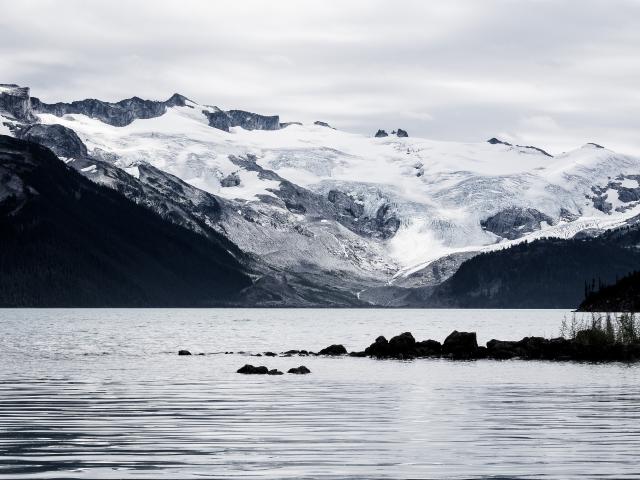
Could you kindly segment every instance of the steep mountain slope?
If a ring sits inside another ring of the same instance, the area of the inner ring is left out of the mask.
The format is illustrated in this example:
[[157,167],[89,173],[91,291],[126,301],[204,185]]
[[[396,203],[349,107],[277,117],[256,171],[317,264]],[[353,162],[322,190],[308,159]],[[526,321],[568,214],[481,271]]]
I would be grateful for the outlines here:
[[[496,139],[475,144],[434,141],[395,135],[369,137],[347,133],[318,122],[308,125],[280,123],[278,117],[201,105],[177,94],[163,103],[135,98],[113,104],[93,100],[49,105],[29,97],[20,87],[6,86],[0,104],[6,131],[49,145],[86,177],[115,189],[166,218],[200,232],[213,229],[244,251],[252,269],[267,277],[262,285],[279,288],[288,300],[306,290],[324,301],[330,298],[385,305],[409,289],[432,287],[448,279],[464,261],[475,255],[546,237],[569,239],[576,235],[594,235],[625,224],[640,212],[640,159],[592,144],[555,156],[536,147],[512,145]],[[77,135],[86,153],[73,138]]]
[[147,209],[135,205],[113,190],[97,185],[64,165],[50,150],[30,142],[0,135],[0,306],[199,306],[227,304],[237,298],[240,291],[251,285],[251,281],[235,258],[228,251],[228,242],[224,239],[207,238],[165,221]]
[[604,312],[640,312],[640,272],[636,271],[620,279],[613,284],[604,286],[586,296],[578,308],[579,311]]

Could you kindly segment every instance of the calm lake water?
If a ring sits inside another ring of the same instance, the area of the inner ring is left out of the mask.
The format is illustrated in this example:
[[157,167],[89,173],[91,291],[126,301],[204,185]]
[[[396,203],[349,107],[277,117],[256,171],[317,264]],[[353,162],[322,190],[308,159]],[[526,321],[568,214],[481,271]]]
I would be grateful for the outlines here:
[[[480,343],[492,338],[519,339],[527,335],[557,336],[566,310],[117,310],[0,310],[0,478],[559,478],[638,478],[640,474],[640,367],[630,365],[504,361],[451,362],[446,360],[380,361],[364,358],[254,358],[249,353],[305,348],[316,350],[333,343],[342,343],[350,350],[361,350],[381,334],[388,337],[409,330],[419,339],[433,338],[442,341],[452,329],[477,331]],[[311,376],[243,376],[234,372],[246,362],[283,370],[303,364],[312,370]],[[203,356],[177,357],[180,348],[207,354]],[[220,354],[230,350],[247,354]]]

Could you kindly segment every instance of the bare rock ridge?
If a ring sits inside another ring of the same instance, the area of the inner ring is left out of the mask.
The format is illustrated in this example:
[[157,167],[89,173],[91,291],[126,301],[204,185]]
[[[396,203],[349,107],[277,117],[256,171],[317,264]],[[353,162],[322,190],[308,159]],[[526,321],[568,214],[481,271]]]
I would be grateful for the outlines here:
[[[69,114],[82,114],[99,120],[112,126],[121,127],[127,126],[137,119],[150,119],[165,115],[167,108],[189,106],[187,97],[176,93],[165,101],[146,100],[138,97],[134,97],[113,103],[94,99],[79,100],[68,103],[62,102],[51,104],[46,103],[35,97],[30,97],[30,91],[28,87],[22,87],[12,84],[0,84],[0,111],[19,122],[28,123],[38,122],[35,114],[50,114],[59,117]],[[281,124],[277,115],[267,116],[241,110],[234,110],[224,111],[214,107],[213,111],[206,110],[202,111],[212,127],[227,131],[232,127],[241,127],[247,130],[277,130],[293,123]]]
[[514,145],[508,142],[503,141],[493,137],[486,142],[493,145],[503,145],[512,147],[514,146],[520,148],[524,148],[533,150],[543,154],[549,157],[554,157],[544,150],[540,148],[534,146],[518,145]]
[[203,114],[207,117],[210,126],[227,132],[233,127],[241,127],[247,130],[279,130],[281,127],[279,116],[266,116],[240,110],[235,110],[225,111],[217,109],[212,112],[207,110],[203,110]]
[[14,84],[0,84],[0,112],[7,114],[7,116],[21,122],[32,122],[36,121],[36,117],[32,112],[28,87],[20,87]]
[[168,107],[185,106],[187,98],[179,94],[175,94],[165,101],[144,100],[138,97],[134,97],[114,103],[106,102],[95,99],[88,99],[66,103],[61,102],[52,104],[45,103],[34,97],[30,99],[33,112],[51,114],[59,117],[69,114],[83,114],[113,126],[122,127],[128,125],[137,119],[149,119],[163,115]]

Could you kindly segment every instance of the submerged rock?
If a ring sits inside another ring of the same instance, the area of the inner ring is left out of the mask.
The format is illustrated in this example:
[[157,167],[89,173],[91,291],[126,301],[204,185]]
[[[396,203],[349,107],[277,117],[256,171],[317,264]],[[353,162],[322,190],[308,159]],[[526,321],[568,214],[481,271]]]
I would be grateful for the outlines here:
[[288,373],[291,374],[308,374],[312,372],[305,366],[298,366],[300,367],[288,369]]
[[334,344],[319,351],[318,354],[321,355],[336,356],[345,355],[348,353],[346,349],[343,345],[339,344]]
[[265,366],[256,366],[258,367],[248,364],[246,364],[238,370],[237,369],[237,373],[244,374],[267,374],[269,373],[269,369]]

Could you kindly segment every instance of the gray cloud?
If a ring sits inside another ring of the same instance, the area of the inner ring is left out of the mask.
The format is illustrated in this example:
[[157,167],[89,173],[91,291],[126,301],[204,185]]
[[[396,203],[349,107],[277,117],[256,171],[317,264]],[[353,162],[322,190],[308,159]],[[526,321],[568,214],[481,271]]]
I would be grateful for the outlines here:
[[377,1],[239,0],[235,2],[183,1],[25,0],[21,2],[5,2],[0,11],[0,80],[32,86],[33,94],[49,101],[94,97],[115,100],[134,95],[150,98],[165,98],[177,91],[202,103],[280,114],[283,120],[326,120],[342,128],[369,134],[379,128],[405,128],[413,135],[446,140],[477,141],[501,134],[519,142],[535,144],[555,152],[570,149],[592,140],[618,150],[639,154],[640,54],[640,2],[633,0],[539,0]]

